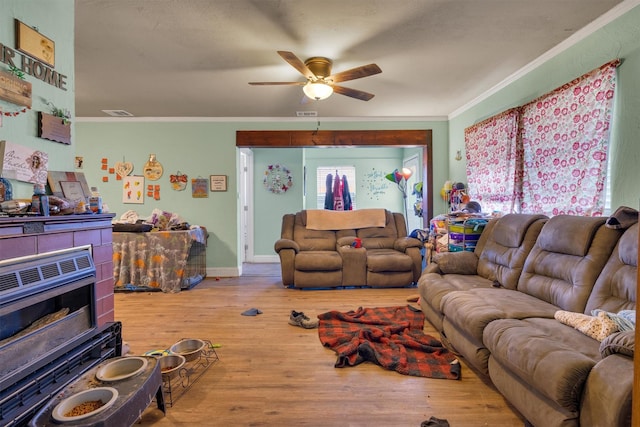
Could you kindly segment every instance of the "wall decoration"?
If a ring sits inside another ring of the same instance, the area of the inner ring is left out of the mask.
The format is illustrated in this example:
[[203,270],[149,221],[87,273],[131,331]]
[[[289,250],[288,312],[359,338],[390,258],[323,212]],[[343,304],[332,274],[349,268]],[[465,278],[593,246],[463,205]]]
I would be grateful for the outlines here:
[[47,180],[48,160],[48,154],[44,152],[36,150],[6,141],[0,141],[0,155],[3,159],[2,166],[0,169],[0,174],[6,178],[12,178],[21,181],[42,184],[46,184]]
[[181,191],[185,189],[187,184],[188,178],[187,174],[183,174],[179,171],[174,175],[170,175],[170,182],[173,190],[177,191]]
[[116,162],[114,166],[115,172],[118,176],[122,177],[130,175],[133,171],[134,167],[132,163],[123,161],[121,162]]
[[55,42],[41,34],[36,30],[16,19],[15,21],[16,29],[16,48],[20,51],[52,67],[55,67]]
[[59,142],[67,145],[71,144],[71,129],[70,122],[65,118],[41,112],[38,112],[38,137],[56,142]]
[[142,176],[137,176],[129,176],[123,177],[123,196],[122,201],[123,203],[142,204],[144,203],[144,192],[145,178]]
[[203,178],[196,178],[191,180],[192,182],[192,198],[208,198],[208,186],[209,184],[207,179]]
[[222,192],[227,191],[227,176],[225,175],[211,175],[210,178],[210,191],[220,191]]
[[291,172],[288,168],[283,165],[275,164],[267,167],[263,181],[265,188],[272,193],[279,194],[285,193],[293,184]]
[[[31,108],[32,104],[32,87],[31,83],[19,78],[10,72],[0,71],[0,99],[10,102],[14,104],[26,107]],[[9,115],[9,113],[4,113],[5,115]]]
[[86,180],[84,173],[80,172],[52,171],[48,171],[47,178],[47,182],[53,195],[60,197],[65,197],[60,183],[63,181],[68,182],[79,182],[82,188],[85,198],[88,198],[91,194],[90,188]]
[[83,168],[84,158],[81,156],[75,156],[75,168],[77,169],[81,169]]
[[163,173],[163,169],[162,165],[156,158],[156,154],[150,154],[149,159],[144,166],[143,173],[146,178],[153,181],[157,180],[161,177]]
[[370,200],[379,200],[386,192],[389,187],[388,181],[385,178],[386,173],[382,171],[373,168],[370,172],[365,173],[364,178],[364,186],[365,190],[368,195]]

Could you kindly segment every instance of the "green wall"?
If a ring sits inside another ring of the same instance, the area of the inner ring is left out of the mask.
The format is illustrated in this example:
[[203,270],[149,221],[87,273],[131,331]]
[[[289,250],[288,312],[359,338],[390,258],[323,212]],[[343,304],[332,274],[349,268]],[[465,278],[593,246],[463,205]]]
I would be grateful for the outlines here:
[[[177,212],[190,223],[206,227],[210,235],[207,253],[208,274],[223,276],[237,274],[241,265],[239,218],[240,208],[238,182],[239,151],[236,147],[236,130],[315,130],[317,122],[306,119],[282,121],[223,121],[215,119],[154,119],[144,118],[122,119],[82,118],[76,125],[77,155],[84,158],[83,171],[90,186],[98,186],[104,201],[117,217],[129,210],[134,210],[142,217],[149,216],[154,209]],[[301,210],[304,206],[302,178],[304,162],[315,157],[314,149],[254,149],[254,198],[253,202],[254,254],[260,257],[274,257],[273,245],[279,236],[282,214]],[[325,120],[321,124],[321,130],[365,130],[432,129],[435,182],[444,182],[447,176],[447,146],[448,130],[446,121],[374,121],[350,122]],[[110,166],[121,160],[134,163],[133,175],[142,175],[142,168],[152,152],[163,166],[164,174],[159,181],[144,183],[161,185],[160,200],[145,198],[144,204],[122,204],[122,181],[117,181],[114,175],[100,169],[104,158]],[[183,191],[178,192],[171,189],[168,176],[179,171],[190,178],[228,175],[228,192],[210,192],[208,198],[192,198],[190,185]],[[264,171],[269,164],[283,163],[292,171],[294,182],[292,189],[283,194],[275,195],[265,190],[262,183]],[[390,161],[382,161],[392,169],[401,165],[403,155],[395,153]],[[401,210],[400,193],[396,191],[396,198],[390,193],[395,209]],[[354,148],[353,153],[371,153],[372,149]],[[109,182],[102,182],[105,175]]]
[[595,32],[565,51],[557,55],[477,105],[450,119],[449,164],[452,179],[466,181],[465,163],[451,160],[457,149],[464,153],[464,129],[473,124],[512,107],[524,104],[615,58],[624,59],[619,68],[610,147],[612,202],[612,210],[623,205],[638,209],[638,182],[640,182],[640,145],[638,141],[640,133],[640,6],[637,6],[624,15]]
[[[48,170],[73,170],[76,144],[75,126],[74,61],[74,0],[1,0],[0,5],[0,44],[16,51],[15,28],[14,19],[18,19],[26,25],[37,28],[39,32],[55,42],[55,71],[66,76],[66,91],[55,87],[29,75],[25,75],[25,80],[32,84],[32,109],[13,117],[1,116],[0,139],[47,153],[49,161]],[[47,101],[60,108],[71,111],[72,122],[71,127],[72,145],[67,145],[43,139],[37,137],[38,119],[38,111],[50,113],[51,109]],[[14,192],[14,198],[31,198],[33,191],[33,184],[11,180]],[[0,99],[0,108],[4,112],[16,112],[24,107]],[[8,71],[10,66],[0,61],[0,71]],[[21,53],[16,53],[14,60],[19,69]],[[5,173],[6,178],[11,178],[10,173]]]

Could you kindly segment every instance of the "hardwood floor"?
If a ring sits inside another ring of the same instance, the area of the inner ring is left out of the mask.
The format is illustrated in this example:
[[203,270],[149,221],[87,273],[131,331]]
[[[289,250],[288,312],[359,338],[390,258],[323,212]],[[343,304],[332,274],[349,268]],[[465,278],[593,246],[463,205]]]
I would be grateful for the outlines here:
[[[246,275],[236,278],[209,278],[190,290],[175,294],[153,293],[119,293],[115,295],[116,319],[123,323],[123,339],[129,344],[132,354],[142,354],[150,350],[167,348],[182,338],[200,338],[222,345],[217,350],[220,360],[213,365],[167,409],[166,416],[152,404],[142,415],[138,425],[181,426],[417,426],[432,416],[449,420],[450,426],[522,426],[523,421],[488,382],[483,381],[462,361],[462,380],[447,380],[405,376],[369,363],[342,369],[334,368],[335,353],[321,345],[315,329],[307,330],[287,324],[290,310],[304,311],[309,317],[331,310],[347,311],[362,307],[405,305],[407,296],[418,293],[416,288],[387,289],[296,290],[283,288],[278,271],[273,265],[253,265],[246,269]],[[240,315],[243,311],[255,307],[264,312],[254,317]],[[433,333],[431,326],[426,325],[426,332]]]

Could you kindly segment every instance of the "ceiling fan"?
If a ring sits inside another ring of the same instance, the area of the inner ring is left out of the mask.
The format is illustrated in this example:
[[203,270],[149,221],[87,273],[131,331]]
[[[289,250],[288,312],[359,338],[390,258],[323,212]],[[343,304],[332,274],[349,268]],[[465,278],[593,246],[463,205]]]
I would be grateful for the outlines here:
[[287,62],[302,74],[307,80],[303,82],[249,82],[250,85],[292,85],[303,86],[303,90],[306,96],[315,100],[320,100],[328,98],[333,92],[361,100],[366,101],[372,99],[374,95],[366,92],[337,85],[335,83],[358,79],[381,73],[383,71],[375,64],[370,64],[343,71],[335,74],[331,74],[331,70],[333,62],[328,58],[324,57],[312,57],[303,62],[294,53],[286,51],[278,51],[277,53]]

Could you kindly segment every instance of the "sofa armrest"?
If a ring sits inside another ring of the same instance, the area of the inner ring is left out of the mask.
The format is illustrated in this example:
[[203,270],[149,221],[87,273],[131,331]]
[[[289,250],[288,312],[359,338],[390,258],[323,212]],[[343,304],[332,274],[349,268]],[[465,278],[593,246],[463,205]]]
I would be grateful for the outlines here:
[[628,331],[616,332],[603,339],[600,345],[600,353],[603,358],[615,354],[621,354],[632,358],[634,357],[635,335],[635,330],[630,330]]
[[589,426],[631,426],[633,376],[633,358],[618,354],[614,354],[599,361],[591,370],[587,378],[583,392],[580,410],[580,425]]
[[300,246],[295,241],[288,239],[278,239],[274,245],[274,248],[277,253],[280,253],[281,250],[286,249],[292,249],[297,254],[300,250]]
[[394,249],[402,252],[406,252],[407,248],[415,247],[418,248],[423,248],[423,243],[419,240],[415,238],[409,237],[402,237],[395,240],[394,245]]
[[452,274],[473,275],[477,274],[478,257],[474,252],[466,251],[459,252],[445,252],[439,253],[433,256],[432,263],[437,264],[439,271],[443,274]]

